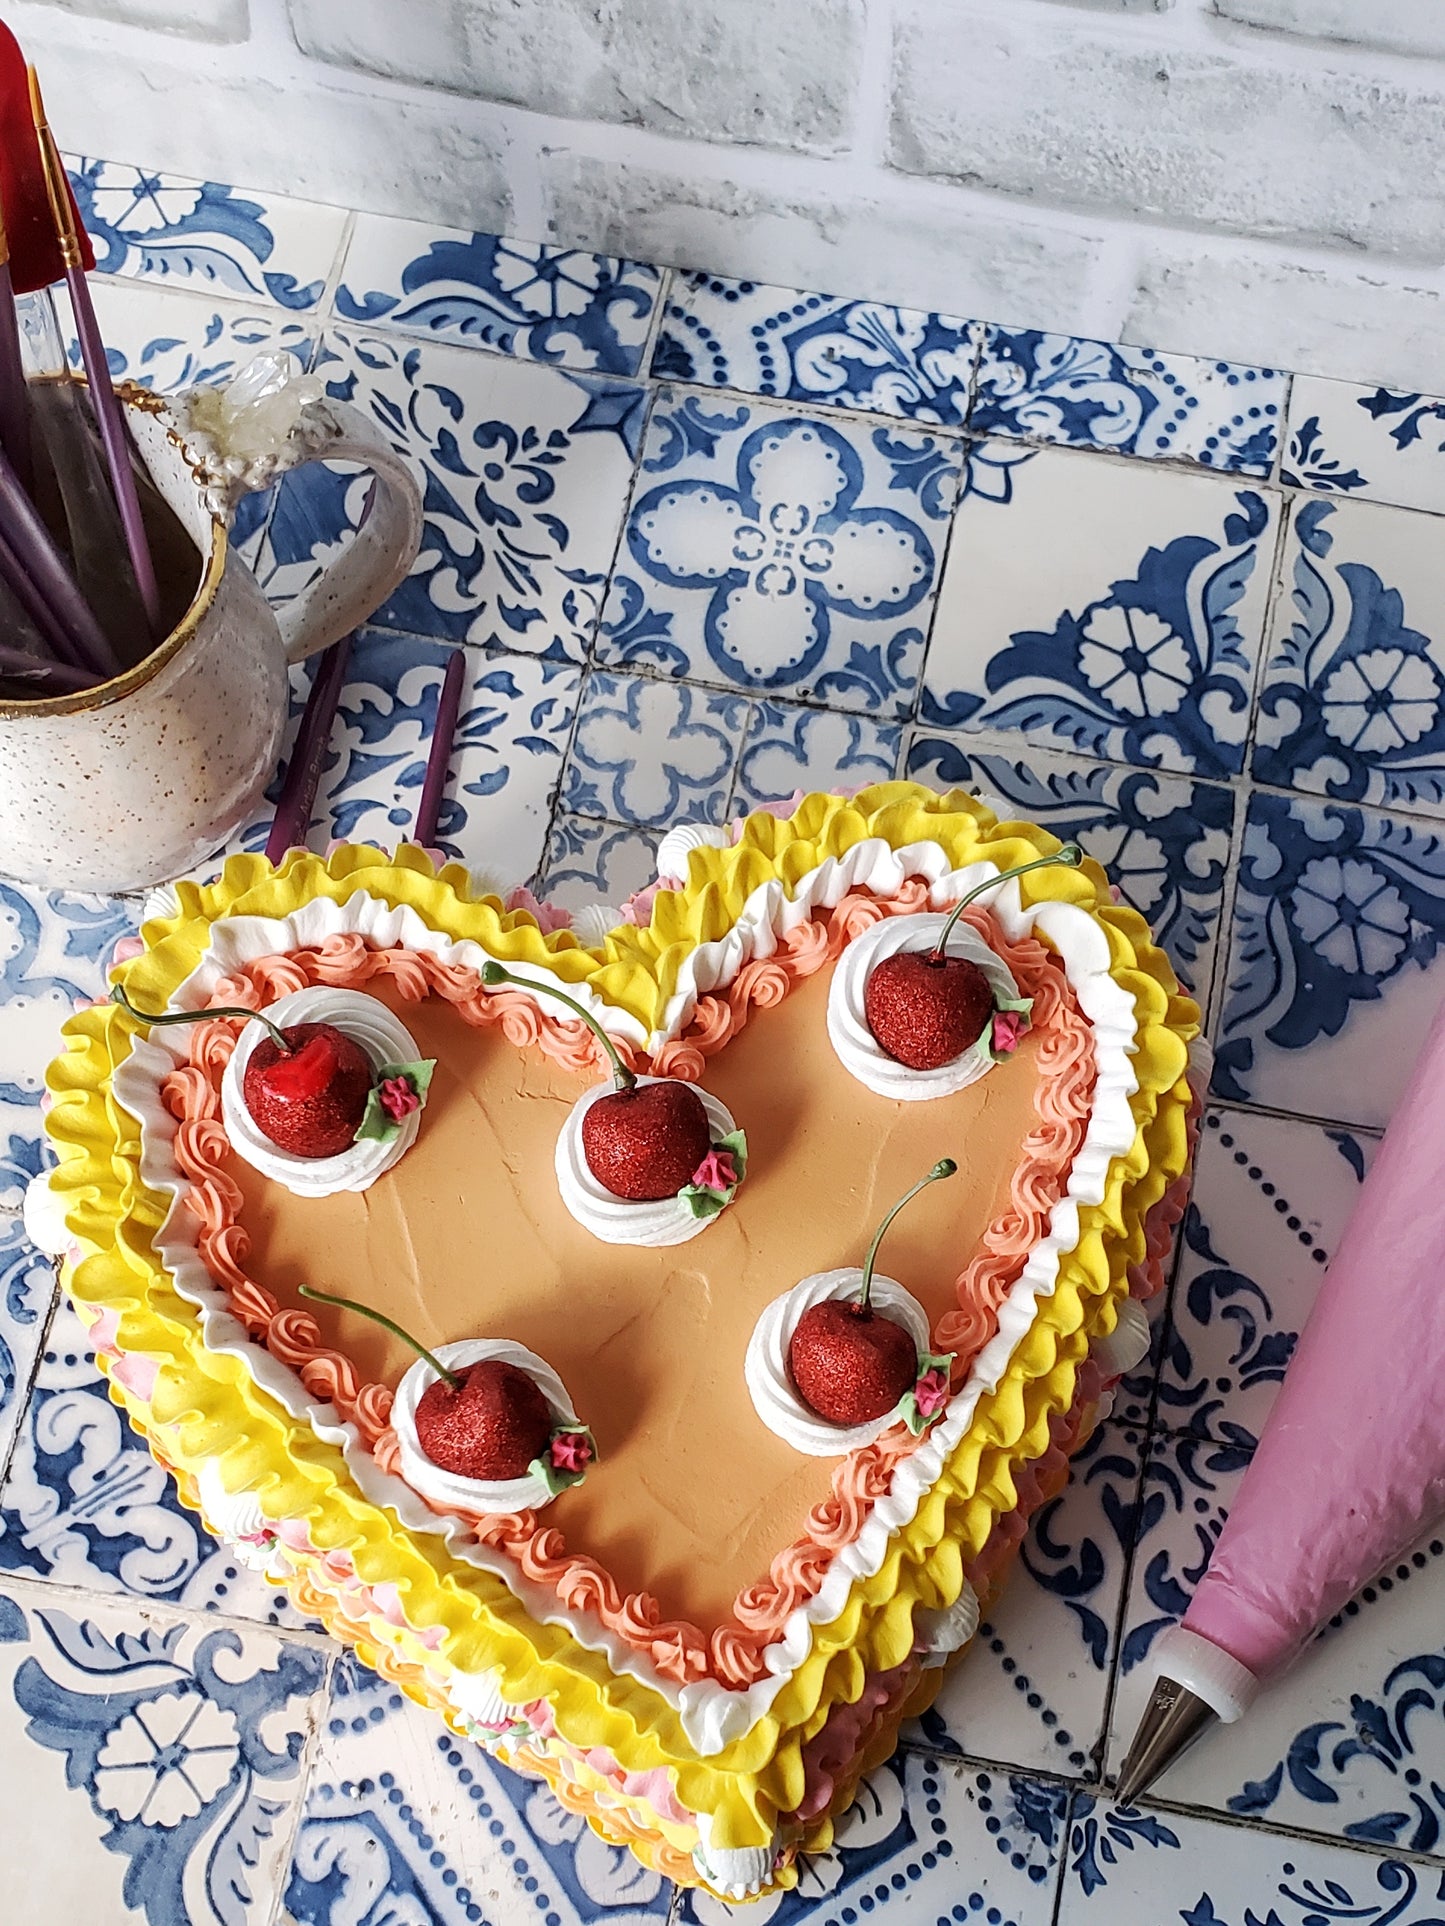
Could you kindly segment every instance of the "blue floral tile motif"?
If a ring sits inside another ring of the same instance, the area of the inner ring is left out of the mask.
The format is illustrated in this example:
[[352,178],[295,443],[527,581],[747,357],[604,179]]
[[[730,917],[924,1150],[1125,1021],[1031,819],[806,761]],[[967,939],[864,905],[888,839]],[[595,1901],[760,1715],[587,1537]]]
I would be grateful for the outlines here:
[[1264,477],[1272,471],[1290,378],[1277,370],[1217,362],[1035,331],[990,327],[984,332],[970,432],[1003,437],[1012,436],[1146,457],[1190,460],[1226,472]]
[[346,225],[345,210],[266,197],[261,200],[232,188],[108,161],[73,156],[66,161],[79,212],[92,239],[98,272],[162,282],[243,299],[263,299],[295,312],[318,307]]
[[1218,1095],[1371,1128],[1384,1127],[1404,1084],[1414,1052],[1400,1047],[1401,1037],[1423,1036],[1441,996],[1441,976],[1432,968],[1445,931],[1445,841],[1438,833],[1349,805],[1296,800],[1256,792],[1248,805],[1213,1086]]
[[61,1049],[60,1027],[78,1003],[105,995],[107,966],[116,939],[131,930],[130,914],[118,900],[87,894],[43,890],[0,880],[0,1154],[0,1202],[18,1209],[27,1177],[38,1168],[39,1154],[22,1150],[22,1143],[40,1136],[40,1107],[46,1067]]
[[607,1845],[543,1787],[492,1762],[478,1746],[456,1736],[349,1655],[342,1655],[335,1666],[332,1696],[282,1892],[289,1918],[299,1926],[468,1926],[484,1918],[492,1926],[551,1920],[558,1926],[579,1926],[603,1916],[621,1926],[642,1926],[667,1919],[673,1888],[623,1850]]
[[1217,777],[1240,773],[1272,557],[1276,500],[1255,489],[1050,450],[1011,470],[1006,497],[971,496],[960,507],[940,594],[921,707],[923,720],[946,727],[1022,731],[1090,756]]
[[703,1893],[681,1891],[677,1926],[804,1926],[851,1926],[861,1917],[878,1916],[968,1926],[1045,1926],[1051,1919],[1067,1795],[1062,1788],[1025,1777],[971,1771],[903,1752],[863,1780],[856,1803],[839,1819],[832,1849],[800,1863],[797,1888],[744,1905],[727,1906]]
[[1256,1444],[1318,1291],[1325,1267],[1352,1211],[1376,1144],[1368,1138],[1291,1119],[1212,1109],[1205,1118],[1157,1393],[1157,1422],[1162,1426],[1249,1447]]
[[1415,392],[1363,387],[1314,377],[1296,376],[1289,409],[1290,437],[1280,476],[1287,484],[1329,494],[1345,494],[1438,512],[1445,509],[1445,398]]
[[653,411],[620,561],[607,600],[596,656],[608,666],[650,667],[671,675],[815,699],[884,716],[901,716],[910,708],[921,668],[937,567],[958,480],[959,452],[934,437],[700,399],[664,389]]
[[865,717],[803,708],[772,701],[755,702],[738,771],[732,806],[734,815],[789,798],[799,791],[857,787],[894,778],[901,740],[901,728]]
[[1286,579],[1292,583],[1292,612],[1280,599],[1276,640],[1265,670],[1253,767],[1256,779],[1269,783],[1435,815],[1445,814],[1445,597],[1438,571],[1439,524],[1430,518],[1391,509],[1312,501],[1296,507],[1286,552]]
[[[521,655],[468,649],[464,687],[435,843],[446,855],[477,866],[492,887],[506,890],[531,879],[542,857],[548,820],[577,706],[582,675],[572,667]],[[331,838],[366,841],[388,848],[411,837],[433,735],[437,703],[451,647],[380,630],[367,630],[354,642],[330,742],[330,766],[323,774],[313,813],[312,847],[321,848]],[[270,812],[256,826],[264,845]]]
[[[314,350],[316,324],[253,311],[237,304],[203,302],[146,285],[97,283],[93,293],[113,375],[172,396],[196,385],[223,386],[245,365],[259,354],[284,349],[308,364]],[[81,365],[78,340],[68,345],[72,364]]]
[[586,816],[559,813],[551,831],[537,895],[570,911],[602,902],[618,908],[627,898],[656,880],[656,851],[662,832],[592,819]]
[[55,1311],[0,1495],[0,1570],[80,1587],[92,1593],[120,1593],[272,1624],[302,1625],[283,1595],[237,1563],[206,1531],[196,1513],[181,1504],[172,1481],[111,1399],[79,1319],[63,1300]]
[[[600,375],[582,375],[458,349],[330,330],[315,365],[333,397],[354,402],[415,465],[424,489],[425,529],[412,575],[373,618],[379,625],[457,642],[497,645],[559,660],[582,661],[589,649],[627,495],[646,403],[645,388]],[[314,464],[284,477],[257,573],[274,603],[299,595],[363,515],[370,483]]]
[[1124,1862],[1124,1855],[1179,1848],[1179,1836],[1161,1817],[1110,1804],[1107,1799],[1081,1792],[1075,1795],[1069,1826],[1069,1873],[1087,1898],[1110,1884],[1111,1877]]
[[27,1397],[30,1380],[56,1290],[54,1265],[31,1247],[19,1216],[0,1218],[0,1475],[5,1467]]
[[965,1660],[949,1674],[930,1713],[905,1731],[905,1740],[935,1751],[1008,1760],[1022,1768],[1078,1778],[1090,1770],[1103,1739],[1116,1627],[1136,1518],[1143,1437],[1110,1422],[1099,1427],[1075,1459],[1068,1488],[1039,1511],[1024,1542],[1016,1568]]
[[562,807],[577,813],[665,829],[681,818],[721,823],[726,815],[738,750],[748,718],[748,704],[741,698],[647,678],[594,671],[587,679],[562,789]]
[[432,229],[411,222],[364,214],[357,218],[336,298],[336,311],[344,320],[389,327],[579,369],[629,376],[637,375],[663,278],[658,267],[631,261],[477,233]]
[[[1088,1812],[1072,1826],[1070,1865],[1063,1886],[1057,1926],[1119,1926],[1125,1921],[1157,1926],[1176,1921],[1188,1926],[1437,1926],[1445,1899],[1445,1875],[1438,1868],[1276,1836],[1174,1812],[1161,1816],[1090,1803]],[[1117,1848],[1102,1880],[1092,1876],[1104,1855],[1078,1851],[1075,1842],[1091,1826]]]
[[[37,1603],[29,1590],[0,1598],[0,1688],[15,1707],[0,1707],[0,1727],[23,1721],[27,1739],[64,1757],[67,1786],[89,1804],[102,1846],[124,1862],[119,1884],[125,1906],[151,1926],[266,1926],[300,1782],[300,1765],[312,1708],[324,1684],[326,1654],[322,1649],[159,1618],[136,1619],[103,1609],[84,1619]],[[42,1866],[54,1834],[71,1830],[63,1813],[56,1827],[39,1826],[31,1850]],[[114,1917],[108,1903],[94,1917]],[[19,1764],[7,1747],[7,1767]]]
[[913,735],[903,773],[940,789],[962,787],[982,797],[1002,818],[1040,823],[1065,840],[1076,840],[1106,868],[1125,900],[1146,918],[1157,941],[1167,950],[1186,988],[1205,998],[1211,981],[1234,813],[1234,799],[1229,789],[1164,774],[1125,771],[1032,750],[1022,759],[1010,744],[969,735],[946,737],[919,730]]
[[966,417],[980,332],[976,324],[942,315],[695,273],[675,275],[652,360],[653,376],[797,402],[826,403],[936,426],[961,427]]

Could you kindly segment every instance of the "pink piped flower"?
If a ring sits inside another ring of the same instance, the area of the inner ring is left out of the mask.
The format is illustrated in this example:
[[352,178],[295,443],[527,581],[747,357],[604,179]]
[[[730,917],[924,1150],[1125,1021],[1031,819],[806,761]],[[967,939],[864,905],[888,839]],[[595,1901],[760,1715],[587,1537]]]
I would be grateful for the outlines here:
[[420,1108],[420,1098],[410,1080],[403,1075],[386,1079],[381,1083],[378,1093],[380,1105],[390,1119],[398,1123],[408,1115]]
[[1020,1011],[999,1011],[994,1013],[992,1031],[992,1049],[995,1054],[1004,1055],[1012,1053],[1029,1027],[1027,1015]]
[[722,1191],[732,1188],[739,1180],[732,1151],[711,1149],[692,1176],[692,1184],[698,1188],[717,1191]]
[[139,936],[129,935],[117,939],[113,950],[111,962],[113,967],[129,961],[143,953],[144,945]]
[[582,1472],[593,1459],[593,1450],[585,1435],[579,1432],[562,1432],[552,1439],[550,1447],[550,1459],[554,1468],[571,1472]]
[[543,934],[551,934],[571,927],[570,913],[560,906],[540,901],[525,885],[519,885],[506,896],[504,906],[509,911],[523,911],[532,916]]
[[947,1400],[949,1393],[949,1377],[945,1370],[934,1368],[923,1374],[918,1380],[914,1388],[914,1396],[920,1415],[926,1419],[936,1414]]

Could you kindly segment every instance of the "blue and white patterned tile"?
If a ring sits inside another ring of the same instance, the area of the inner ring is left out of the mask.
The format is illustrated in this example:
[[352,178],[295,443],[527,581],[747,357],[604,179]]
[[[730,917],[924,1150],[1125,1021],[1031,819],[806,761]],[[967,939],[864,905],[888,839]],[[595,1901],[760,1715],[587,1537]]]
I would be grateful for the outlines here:
[[839,1820],[832,1849],[800,1864],[799,1883],[792,1892],[733,1907],[694,1891],[682,1892],[677,1926],[851,1926],[883,1909],[903,1919],[949,1926],[1047,1926],[1052,1919],[1068,1799],[1064,1787],[995,1771],[979,1771],[905,1752],[867,1776],[852,1807]]
[[[645,387],[599,374],[574,374],[513,359],[333,328],[328,332],[314,364],[332,396],[354,402],[413,464],[424,490],[425,524],[420,554],[409,578],[373,618],[381,626],[458,642],[484,643],[579,663],[588,653],[625,506],[647,403]],[[257,574],[275,604],[299,594],[361,520],[370,480],[313,464],[283,478]]]
[[103,1600],[48,1597],[42,1588],[7,1582],[0,1590],[0,1747],[6,1792],[0,1811],[0,1863],[6,1867],[6,1916],[23,1926],[64,1919],[89,1920],[100,1926],[267,1926],[299,1809],[305,1750],[321,1707],[327,1663],[325,1648],[282,1640],[259,1631],[216,1628]]
[[739,814],[812,790],[859,787],[892,779],[897,769],[902,733],[900,726],[864,717],[764,700],[755,703],[739,763],[732,812]]
[[1433,1867],[1335,1847],[1323,1847],[1187,1815],[1143,1813],[1080,1797],[1076,1802],[1057,1926],[1118,1926],[1125,1921],[1156,1926],[1178,1921],[1184,1926],[1438,1926],[1445,1897],[1445,1872]]
[[749,718],[746,699],[686,685],[598,670],[587,677],[561,794],[561,807],[576,814],[665,829],[681,819],[720,823],[725,819],[740,744]]
[[1235,807],[1230,789],[1169,774],[1126,770],[1030,747],[1022,756],[1015,741],[972,733],[949,737],[918,728],[912,735],[905,766],[906,776],[942,789],[958,787],[979,795],[1005,820],[1016,818],[1044,825],[1062,838],[1075,840],[1105,866],[1123,898],[1145,917],[1188,990],[1205,1000],[1212,980]]
[[[972,492],[959,508],[939,596],[921,703],[921,720],[944,726],[1021,732],[1082,754],[1208,776],[1240,774],[1274,555],[1278,499],[1273,491],[1061,450],[1033,450],[1007,468],[1005,496]],[[987,444],[980,454],[990,461],[1001,444]]]
[[[477,869],[491,886],[505,891],[532,878],[543,856],[548,821],[577,707],[582,672],[572,667],[527,656],[470,650],[435,846]],[[330,838],[366,841],[388,848],[412,836],[450,646],[370,629],[355,639],[331,737],[330,756],[313,809],[310,846],[322,849]],[[271,818],[269,808],[260,825],[263,843]]]
[[336,313],[346,321],[400,330],[534,360],[611,374],[637,375],[662,284],[662,272],[655,266],[612,257],[363,213],[357,217],[335,300]]
[[1403,1040],[1423,1038],[1445,993],[1445,838],[1439,830],[1347,804],[1288,798],[1257,792],[1249,800],[1229,947],[1213,1084],[1219,1097],[1372,1129],[1384,1128],[1407,1080],[1414,1054]]
[[81,216],[92,240],[98,273],[161,282],[238,300],[261,300],[295,312],[319,307],[349,219],[344,209],[281,198],[109,161],[70,156],[66,163]]
[[1279,371],[1038,332],[991,326],[985,331],[969,427],[975,433],[1035,440],[1149,458],[1191,461],[1229,473],[1267,477],[1272,471],[1285,412],[1290,377]]
[[545,1786],[510,1772],[346,1653],[336,1663],[330,1707],[321,1731],[301,1821],[281,1887],[286,1913],[299,1926],[509,1926],[545,1919],[555,1926],[583,1926],[603,1915],[620,1926],[667,1920],[672,1885],[594,1834],[583,1819],[564,1810]]
[[1202,1133],[1157,1394],[1158,1425],[1252,1448],[1256,1444],[1334,1249],[1358,1200],[1359,1188],[1377,1145],[1372,1138],[1299,1121],[1228,1110],[1210,1110]]
[[1332,494],[1350,494],[1407,507],[1445,513],[1445,398],[1414,392],[1365,387],[1316,377],[1295,376],[1290,400],[1288,441],[1280,478],[1289,485]]
[[[1161,1798],[1335,1837],[1414,1852],[1441,1853],[1445,1831],[1445,1539],[1430,1532],[1356,1596],[1238,1723],[1212,1729],[1159,1779]],[[1154,1673],[1148,1658],[1162,1632],[1184,1615],[1252,1453],[1241,1444],[1176,1435],[1155,1440],[1146,1470],[1140,1527],[1126,1611],[1109,1747],[1109,1771],[1116,1772],[1147,1699]]]
[[1438,572],[1442,524],[1432,517],[1384,507],[1319,500],[1295,503],[1284,550],[1284,580],[1291,593],[1276,600],[1272,648],[1266,653],[1252,771],[1264,783],[1445,818],[1445,591]]
[[551,830],[537,895],[570,911],[603,903],[619,908],[629,897],[656,881],[656,852],[662,832],[559,812]]
[[[93,285],[94,301],[113,375],[171,396],[196,385],[223,386],[257,354],[284,349],[309,363],[319,330],[314,319],[302,320],[147,285],[97,282]],[[79,342],[71,338],[68,349],[73,365],[80,366]]]
[[77,1005],[106,995],[106,971],[116,939],[132,930],[127,907],[116,899],[87,894],[53,891],[0,880],[0,1153],[0,1203],[17,1209],[23,1197],[23,1180],[39,1168],[39,1145],[45,1069],[63,1047],[59,1028]]
[[19,1216],[0,1217],[0,1481],[20,1424],[57,1287],[54,1264],[32,1248]]
[[930,435],[663,390],[654,406],[622,550],[606,603],[596,660],[610,667],[651,668],[671,676],[814,700],[888,719],[905,716],[914,700],[960,466],[959,448]]
[[1100,1426],[1075,1460],[1067,1489],[1037,1513],[1000,1599],[966,1655],[953,1667],[933,1708],[904,1729],[904,1741],[938,1751],[999,1760],[1022,1769],[1075,1777],[1090,1775],[1102,1742],[1120,1606],[1134,1524],[1141,1467],[1142,1436],[1113,1422]]
[[68,1302],[60,1302],[51,1323],[0,1495],[0,1571],[80,1589],[90,1594],[121,1594],[294,1629],[306,1624],[281,1593],[234,1559],[204,1528],[197,1514],[180,1503],[174,1484],[111,1398],[80,1321]]
[[651,365],[655,377],[807,404],[826,403],[931,425],[961,428],[966,418],[981,331],[978,324],[953,317],[698,273],[676,274],[673,280]]

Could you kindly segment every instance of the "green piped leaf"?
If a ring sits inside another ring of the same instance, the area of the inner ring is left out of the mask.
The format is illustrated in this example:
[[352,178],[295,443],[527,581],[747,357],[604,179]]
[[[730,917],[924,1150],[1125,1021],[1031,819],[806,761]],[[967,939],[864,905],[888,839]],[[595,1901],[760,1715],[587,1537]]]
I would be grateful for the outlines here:
[[373,1141],[385,1144],[394,1141],[400,1134],[403,1120],[392,1117],[382,1103],[383,1086],[400,1078],[407,1084],[416,1100],[415,1110],[423,1109],[436,1063],[435,1058],[405,1063],[384,1064],[377,1072],[353,1141],[360,1142]]
[[[920,1353],[917,1378],[914,1386],[900,1400],[897,1410],[913,1435],[919,1436],[936,1421],[947,1407],[951,1393],[949,1386],[951,1368],[955,1354],[938,1354]],[[942,1399],[935,1406],[932,1395],[925,1399],[931,1408],[925,1413],[918,1402],[918,1392],[925,1379],[935,1372],[943,1374]]]
[[710,1146],[711,1153],[730,1152],[736,1174],[735,1183],[725,1187],[700,1185],[691,1183],[680,1190],[678,1195],[697,1219],[706,1220],[720,1213],[731,1201],[746,1174],[747,1156],[745,1132],[738,1128]]
[[[578,1424],[557,1426],[552,1432],[547,1450],[529,1464],[529,1471],[542,1480],[553,1497],[572,1486],[580,1483],[598,1456],[595,1440],[588,1426]],[[576,1450],[567,1446],[567,1440],[578,1440],[585,1448],[584,1462],[574,1468],[554,1461],[554,1450],[562,1440],[564,1457]]]

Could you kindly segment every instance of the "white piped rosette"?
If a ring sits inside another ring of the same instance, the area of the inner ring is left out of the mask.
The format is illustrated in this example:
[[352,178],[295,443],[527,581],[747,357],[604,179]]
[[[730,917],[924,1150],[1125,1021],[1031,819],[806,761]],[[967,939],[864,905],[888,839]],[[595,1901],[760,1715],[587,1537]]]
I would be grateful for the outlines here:
[[[996,1060],[990,1046],[991,1023],[977,1042],[954,1060],[931,1070],[915,1070],[891,1057],[875,1039],[865,1013],[865,993],[868,976],[879,963],[900,953],[929,951],[936,945],[948,919],[947,914],[917,914],[883,919],[846,946],[833,973],[827,1011],[828,1036],[844,1069],[878,1096],[916,1102],[955,1094],[985,1075]],[[1005,964],[972,926],[961,919],[949,934],[945,954],[975,963],[987,978],[996,1004],[1022,1003],[1017,983]]]
[[[798,1322],[809,1309],[825,1300],[857,1297],[863,1281],[863,1270],[852,1267],[812,1275],[772,1301],[762,1312],[751,1335],[745,1359],[745,1377],[755,1410],[769,1430],[797,1450],[811,1456],[842,1456],[868,1445],[899,1420],[896,1409],[866,1424],[846,1428],[822,1418],[803,1401],[793,1383],[789,1365],[789,1348]],[[908,1332],[921,1359],[929,1355],[931,1336],[928,1318],[923,1306],[896,1281],[875,1272],[870,1289],[870,1304]]]
[[[398,1133],[388,1141],[363,1140],[332,1157],[308,1159],[286,1152],[264,1135],[252,1118],[243,1098],[243,1076],[251,1054],[270,1033],[262,1023],[254,1020],[245,1027],[223,1075],[221,1092],[224,1127],[233,1149],[247,1164],[299,1196],[316,1197],[366,1189],[401,1157],[416,1139],[422,1115],[420,1108],[401,1119]],[[314,1022],[330,1023],[360,1044],[377,1072],[387,1064],[416,1062],[420,1053],[414,1039],[387,1006],[363,992],[315,985],[287,995],[266,1008],[267,1019],[281,1027]]]
[[[511,1480],[489,1481],[470,1479],[437,1466],[422,1450],[416,1428],[416,1411],[422,1395],[439,1376],[428,1361],[419,1357],[403,1376],[395,1394],[390,1421],[398,1439],[401,1472],[409,1486],[436,1507],[472,1514],[509,1514],[545,1506],[557,1494],[539,1472]],[[556,1428],[581,1428],[564,1383],[546,1362],[526,1348],[510,1340],[471,1339],[435,1346],[434,1356],[449,1369],[459,1372],[468,1365],[494,1359],[515,1366],[534,1380],[548,1405]]]
[[972,1586],[965,1579],[958,1598],[952,1606],[938,1610],[919,1609],[914,1616],[915,1651],[925,1670],[942,1667],[953,1654],[971,1641],[977,1630],[980,1619],[980,1602]]
[[[583,1121],[592,1104],[615,1092],[612,1080],[586,1091],[570,1112],[556,1143],[555,1166],[561,1200],[571,1216],[601,1241],[611,1244],[657,1248],[683,1243],[705,1230],[716,1214],[697,1216],[682,1193],[652,1202],[631,1201],[614,1195],[597,1180],[586,1162],[582,1132]],[[737,1126],[729,1111],[711,1094],[696,1084],[686,1084],[701,1099],[708,1118],[710,1141],[715,1146],[736,1133]],[[638,1075],[637,1086],[669,1080]]]

